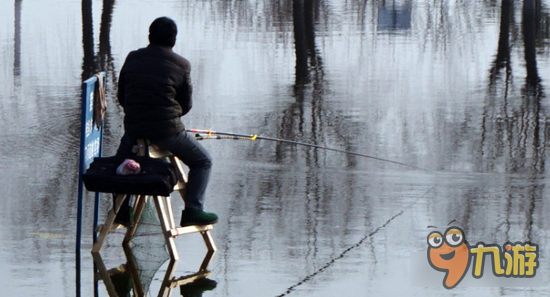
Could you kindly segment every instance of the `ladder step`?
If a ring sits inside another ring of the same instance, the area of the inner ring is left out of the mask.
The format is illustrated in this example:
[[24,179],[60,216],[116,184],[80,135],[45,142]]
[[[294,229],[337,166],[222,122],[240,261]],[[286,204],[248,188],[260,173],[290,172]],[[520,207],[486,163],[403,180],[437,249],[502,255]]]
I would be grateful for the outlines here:
[[200,271],[193,274],[185,276],[183,276],[177,279],[172,280],[170,284],[170,288],[175,288],[183,285],[191,283],[199,279],[205,278],[211,275],[211,271]]
[[[112,223],[111,228],[109,229],[109,233],[111,230],[118,229],[127,228],[124,225],[116,223]],[[103,224],[101,224],[96,226],[96,232],[98,233],[102,232],[100,231],[106,226]]]
[[171,230],[170,231],[170,235],[175,237],[181,235],[200,232],[205,232],[213,229],[213,225],[209,224],[211,225],[197,225],[182,227],[175,228]]

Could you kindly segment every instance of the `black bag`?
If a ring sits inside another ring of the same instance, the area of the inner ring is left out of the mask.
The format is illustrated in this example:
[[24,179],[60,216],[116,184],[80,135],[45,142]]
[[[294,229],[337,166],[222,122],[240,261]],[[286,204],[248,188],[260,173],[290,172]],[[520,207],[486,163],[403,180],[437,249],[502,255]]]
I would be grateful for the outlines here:
[[109,157],[95,158],[88,169],[82,176],[85,187],[88,191],[123,194],[137,194],[150,195],[169,196],[177,182],[176,170],[174,165],[161,159],[155,158],[135,156],[131,158],[140,164],[141,170],[140,174],[128,175],[120,175],[116,174],[116,169],[125,159],[116,156]]

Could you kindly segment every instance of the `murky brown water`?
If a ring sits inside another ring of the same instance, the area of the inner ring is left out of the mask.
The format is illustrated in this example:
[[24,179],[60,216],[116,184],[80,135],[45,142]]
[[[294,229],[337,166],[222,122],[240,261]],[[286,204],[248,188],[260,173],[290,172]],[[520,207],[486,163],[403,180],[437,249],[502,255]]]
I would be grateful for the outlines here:
[[[548,295],[548,202],[546,161],[550,123],[547,91],[550,87],[550,1],[315,1],[143,1],[2,1],[0,5],[0,116],[3,129],[0,133],[0,187],[4,193],[0,214],[0,286],[5,296],[94,296],[93,264],[91,255],[92,197],[85,201],[84,233],[80,282],[75,281],[75,235],[80,99],[80,83],[97,71],[107,72],[109,109],[106,122],[104,155],[112,155],[122,133],[122,113],[115,101],[117,77],[127,52],[147,44],[147,27],[154,18],[167,14],[177,22],[180,34],[175,50],[190,60],[193,66],[195,108],[184,119],[187,127],[270,136],[352,151],[427,169],[419,169],[331,151],[265,141],[204,140],[215,161],[206,207],[218,213],[221,219],[212,233],[219,248],[210,267],[217,287],[202,296],[437,296],[448,293],[490,296],[510,295],[535,296]],[[490,271],[477,281],[468,274],[464,282],[450,292],[442,287],[443,272],[427,271],[428,287],[413,278],[416,270],[410,264],[418,253],[425,255],[430,224],[443,232],[452,220],[465,231],[469,243],[533,242],[539,245],[539,265],[535,284],[514,279],[490,286]],[[206,252],[200,237],[189,236],[177,240],[182,259],[176,268],[175,277],[196,271]],[[102,254],[108,269],[126,262],[115,235]],[[151,283],[150,296],[157,295],[168,264],[162,266]],[[99,281],[97,295],[107,296],[106,287]],[[171,296],[182,295],[177,287]]]

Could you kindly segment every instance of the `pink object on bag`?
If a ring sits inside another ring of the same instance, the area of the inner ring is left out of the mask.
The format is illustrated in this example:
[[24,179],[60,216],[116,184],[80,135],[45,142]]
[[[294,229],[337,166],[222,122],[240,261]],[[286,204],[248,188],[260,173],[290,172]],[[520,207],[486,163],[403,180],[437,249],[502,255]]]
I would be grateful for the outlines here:
[[125,159],[117,169],[116,172],[119,175],[125,175],[138,174],[141,172],[141,168],[139,163],[134,160],[130,159]]

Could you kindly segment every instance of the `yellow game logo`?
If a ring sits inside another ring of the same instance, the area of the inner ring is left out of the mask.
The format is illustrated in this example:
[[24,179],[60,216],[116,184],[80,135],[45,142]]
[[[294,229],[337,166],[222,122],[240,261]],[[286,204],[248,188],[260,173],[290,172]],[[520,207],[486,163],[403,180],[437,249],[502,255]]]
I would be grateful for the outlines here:
[[480,241],[472,249],[466,240],[464,231],[460,227],[452,226],[447,229],[443,234],[437,231],[432,232],[427,236],[428,246],[427,255],[430,266],[437,271],[445,272],[445,276],[443,280],[443,286],[448,289],[456,287],[463,279],[470,265],[472,258],[474,262],[474,268],[472,271],[473,278],[480,279],[483,275],[484,265],[487,263],[484,256],[489,255],[492,259],[493,274],[498,277],[504,277],[531,278],[535,276],[539,264],[538,257],[538,245],[527,242],[506,243],[503,250],[499,244],[486,244]]

